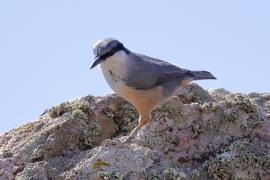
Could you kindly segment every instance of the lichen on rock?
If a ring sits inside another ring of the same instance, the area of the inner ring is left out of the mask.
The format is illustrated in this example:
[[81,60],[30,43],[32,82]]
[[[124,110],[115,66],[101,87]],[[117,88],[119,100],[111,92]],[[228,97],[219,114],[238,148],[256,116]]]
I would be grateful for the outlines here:
[[252,93],[248,94],[232,93],[223,89],[213,89],[206,91],[194,83],[186,87],[186,94],[174,97],[168,102],[152,112],[152,120],[140,130],[134,140],[128,144],[120,141],[137,125],[138,113],[132,105],[114,94],[101,97],[87,96],[74,99],[53,107],[45,112],[35,121],[0,135],[0,179],[98,179],[173,179],[190,179],[194,180],[217,179],[270,179],[270,95],[266,93]]

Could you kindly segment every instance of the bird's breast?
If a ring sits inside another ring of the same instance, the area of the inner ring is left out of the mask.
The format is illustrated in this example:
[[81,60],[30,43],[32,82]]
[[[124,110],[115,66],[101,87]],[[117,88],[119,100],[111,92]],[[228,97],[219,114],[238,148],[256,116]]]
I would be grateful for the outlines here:
[[101,62],[101,68],[106,81],[112,89],[113,90],[118,94],[121,96],[122,95],[121,88],[120,88],[123,84],[124,83],[123,80],[124,79],[127,77],[127,62],[125,56],[120,52],[119,52],[105,60],[102,64]]

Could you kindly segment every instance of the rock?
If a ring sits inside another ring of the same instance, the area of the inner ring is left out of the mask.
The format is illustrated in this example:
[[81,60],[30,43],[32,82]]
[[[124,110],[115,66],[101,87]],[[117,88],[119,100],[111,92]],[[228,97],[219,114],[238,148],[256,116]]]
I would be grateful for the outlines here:
[[[123,145],[119,142],[115,143],[109,143],[109,145],[107,141],[107,144],[93,150],[94,152],[94,156],[92,156],[88,159],[81,162],[76,167],[69,171],[63,174],[64,179],[77,179],[81,177],[92,179],[94,179],[98,176],[105,179],[109,179],[113,176],[118,178],[122,178],[126,177],[135,172],[136,177],[139,177],[139,174],[141,174],[147,169],[153,165],[155,158],[156,160],[155,154],[153,151],[146,147],[134,144],[126,145],[128,146]],[[98,170],[98,174],[96,173]]]
[[219,99],[226,99],[226,96],[231,94],[230,92],[222,88],[218,88],[220,89],[209,89],[208,92],[213,98],[221,100]]
[[270,179],[270,121],[269,117],[270,109],[270,95],[265,93],[254,93],[248,94],[232,93],[223,89],[212,89],[207,92],[194,83],[186,88],[186,94],[174,97],[167,103],[155,110],[152,114],[152,121],[142,128],[131,143],[121,143],[121,139],[129,133],[137,124],[138,114],[133,106],[114,94],[101,97],[85,96],[68,101],[45,111],[37,120],[0,135],[0,179],[71,179],[135,179],[251,179]]
[[202,104],[206,102],[213,102],[214,100],[214,98],[206,91],[198,85],[194,83],[193,83],[186,87],[182,92],[184,94],[182,95],[177,96],[179,97],[182,103],[187,104],[194,102]]

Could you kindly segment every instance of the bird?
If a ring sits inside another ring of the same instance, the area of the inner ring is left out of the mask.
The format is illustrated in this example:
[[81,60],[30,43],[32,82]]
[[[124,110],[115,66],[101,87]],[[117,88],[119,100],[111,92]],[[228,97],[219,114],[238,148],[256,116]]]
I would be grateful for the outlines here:
[[194,71],[182,68],[165,61],[134,52],[125,47],[123,43],[116,39],[111,37],[109,38],[101,39],[95,43],[93,47],[94,61],[90,67],[91,70],[99,64],[105,79],[112,90],[119,96],[131,103],[136,109],[139,114],[138,124],[127,137],[122,142],[130,142],[136,135],[139,130],[151,120],[151,113],[152,111],[166,102],[172,97],[179,94],[179,89],[184,87],[192,81],[194,80],[215,79],[217,78],[207,71]]

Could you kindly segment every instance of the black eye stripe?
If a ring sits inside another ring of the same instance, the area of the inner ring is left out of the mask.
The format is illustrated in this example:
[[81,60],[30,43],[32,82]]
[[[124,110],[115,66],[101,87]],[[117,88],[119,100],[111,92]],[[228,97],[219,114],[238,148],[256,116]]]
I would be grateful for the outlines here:
[[129,51],[124,47],[122,43],[120,43],[118,44],[108,52],[101,56],[102,59],[106,59],[106,58],[111,56],[118,51],[123,50],[127,53],[129,53]]

